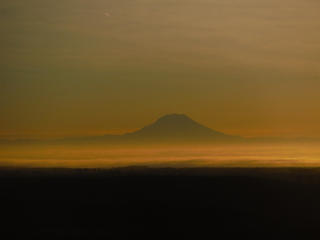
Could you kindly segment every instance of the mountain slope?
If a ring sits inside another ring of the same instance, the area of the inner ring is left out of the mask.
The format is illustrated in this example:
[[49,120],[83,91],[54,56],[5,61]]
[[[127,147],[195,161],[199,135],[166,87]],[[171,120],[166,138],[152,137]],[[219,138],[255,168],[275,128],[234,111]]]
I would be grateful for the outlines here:
[[[224,133],[213,130],[198,123],[187,116],[183,114],[169,114],[159,118],[153,123],[144,127],[137,131],[119,136],[114,136],[106,135],[102,138],[108,141],[125,142],[191,142],[218,141],[232,141],[239,140],[242,138],[224,134]],[[99,138],[94,138],[97,140]]]
[[176,140],[187,141],[194,140],[196,141],[201,140],[226,139],[232,137],[220,132],[215,131],[200,124],[191,119],[187,116],[183,114],[169,114],[171,115],[166,115],[160,118],[152,124],[145,127],[135,132],[124,135],[128,138],[142,139],[155,140]]

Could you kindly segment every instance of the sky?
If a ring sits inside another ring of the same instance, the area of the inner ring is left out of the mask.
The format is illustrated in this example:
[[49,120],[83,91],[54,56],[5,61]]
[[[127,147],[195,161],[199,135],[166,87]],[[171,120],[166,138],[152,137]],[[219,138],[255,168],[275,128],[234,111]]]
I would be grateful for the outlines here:
[[167,113],[183,113],[211,128],[231,134],[247,136],[320,137],[320,2],[316,0],[58,0],[2,0],[0,9],[0,138],[52,138],[70,136],[98,135],[108,133],[122,133],[140,128]]

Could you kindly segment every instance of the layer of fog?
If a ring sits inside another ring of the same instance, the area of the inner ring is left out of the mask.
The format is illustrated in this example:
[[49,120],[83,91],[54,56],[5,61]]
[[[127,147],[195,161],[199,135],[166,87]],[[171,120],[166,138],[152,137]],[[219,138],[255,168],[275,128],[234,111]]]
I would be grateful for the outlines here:
[[320,167],[320,151],[319,144],[312,143],[304,144],[296,144],[236,144],[218,145],[160,146],[123,146],[83,145],[79,146],[71,145],[30,145],[0,146],[0,167],[44,167],[103,168],[133,166],[166,167]]

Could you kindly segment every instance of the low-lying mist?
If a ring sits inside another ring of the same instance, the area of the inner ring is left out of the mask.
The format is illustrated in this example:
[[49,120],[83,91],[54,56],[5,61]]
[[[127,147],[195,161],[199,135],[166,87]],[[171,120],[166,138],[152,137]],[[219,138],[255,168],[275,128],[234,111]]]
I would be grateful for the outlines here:
[[133,166],[166,167],[320,167],[320,150],[319,143],[260,143],[256,144],[250,143],[243,143],[241,144],[182,145],[125,145],[120,146],[85,144],[80,145],[56,144],[25,144],[0,146],[0,167],[25,167],[80,168],[107,168]]

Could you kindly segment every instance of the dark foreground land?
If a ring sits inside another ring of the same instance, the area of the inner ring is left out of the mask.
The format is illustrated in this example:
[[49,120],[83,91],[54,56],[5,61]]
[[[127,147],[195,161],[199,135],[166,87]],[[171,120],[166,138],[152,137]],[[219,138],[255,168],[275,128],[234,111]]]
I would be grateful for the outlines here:
[[5,223],[1,225],[1,236],[8,236],[0,239],[13,239],[18,236],[22,239],[56,239],[132,239],[137,236],[141,239],[226,239],[231,236],[237,239],[244,237],[248,239],[320,239],[320,169],[160,169],[138,168],[121,168],[123,169],[103,170],[31,169],[1,169],[0,174],[1,218]]

